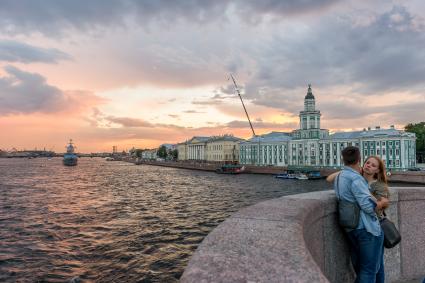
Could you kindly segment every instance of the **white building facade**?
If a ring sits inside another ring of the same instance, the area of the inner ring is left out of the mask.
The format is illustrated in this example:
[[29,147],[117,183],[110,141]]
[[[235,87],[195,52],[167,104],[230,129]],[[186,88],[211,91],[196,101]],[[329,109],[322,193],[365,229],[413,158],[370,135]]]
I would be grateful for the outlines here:
[[239,143],[242,139],[229,135],[222,135],[224,136],[202,137],[196,136],[189,140],[185,142],[177,144],[178,156],[178,160],[191,160],[202,161],[225,162],[233,162],[239,160]]
[[247,141],[240,143],[240,164],[283,166],[312,167],[320,168],[331,167],[335,168],[343,166],[341,151],[346,147],[352,145],[360,148],[362,155],[362,162],[369,156],[374,155],[378,156],[384,160],[387,168],[398,170],[416,167],[416,139],[415,134],[395,129],[392,125],[389,129],[382,129],[378,127],[361,131],[335,133],[330,135],[328,130],[320,128],[320,122],[321,112],[315,109],[315,99],[310,84],[304,100],[304,110],[299,112],[300,128],[290,133],[273,132],[269,134],[254,137]]
[[209,137],[196,136],[191,139],[185,142],[177,144],[178,156],[178,160],[182,160],[181,161],[185,160],[204,161],[206,160],[206,155],[207,141],[211,138]]

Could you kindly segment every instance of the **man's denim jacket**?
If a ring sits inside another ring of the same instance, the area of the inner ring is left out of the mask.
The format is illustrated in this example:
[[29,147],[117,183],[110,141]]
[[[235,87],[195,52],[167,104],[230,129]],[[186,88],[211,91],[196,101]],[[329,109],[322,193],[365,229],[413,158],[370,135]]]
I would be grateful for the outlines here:
[[356,171],[350,167],[345,166],[337,178],[340,180],[334,180],[334,190],[336,191],[337,182],[339,185],[339,197],[344,200],[357,203],[360,207],[360,218],[359,223],[356,229],[364,229],[375,236],[379,236],[381,233],[381,229],[380,224],[375,212],[376,202],[369,190],[368,182]]

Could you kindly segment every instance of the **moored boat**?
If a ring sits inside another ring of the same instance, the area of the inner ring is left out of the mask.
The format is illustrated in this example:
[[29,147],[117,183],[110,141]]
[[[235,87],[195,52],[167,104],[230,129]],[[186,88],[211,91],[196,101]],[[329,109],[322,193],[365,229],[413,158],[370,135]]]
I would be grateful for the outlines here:
[[320,171],[311,171],[306,174],[309,180],[316,180],[324,178],[321,174]]
[[291,173],[283,173],[281,174],[275,175],[276,178],[283,179],[296,179],[296,175]]
[[240,165],[236,164],[225,164],[220,167],[216,169],[216,173],[225,174],[239,174],[245,171],[245,166]]
[[299,180],[307,180],[310,178],[306,177],[308,176],[302,173],[298,173],[300,174],[296,174],[295,178]]
[[67,152],[64,155],[63,160],[63,164],[66,166],[76,166],[78,162],[78,156],[74,153],[75,149],[75,148],[72,142],[72,138],[69,143],[66,148],[67,148]]

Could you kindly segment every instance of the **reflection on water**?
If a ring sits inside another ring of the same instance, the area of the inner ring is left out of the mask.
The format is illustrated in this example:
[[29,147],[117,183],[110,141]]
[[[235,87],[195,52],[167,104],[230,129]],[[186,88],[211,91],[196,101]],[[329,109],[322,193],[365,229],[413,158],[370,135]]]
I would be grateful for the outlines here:
[[278,180],[271,176],[253,175],[218,175],[214,173],[142,165],[138,166],[120,162],[106,162],[101,159],[81,159],[76,167],[63,167],[60,158],[50,159],[0,159],[0,282],[64,282],[72,280],[78,282],[175,282],[180,277],[189,258],[203,238],[216,226],[232,213],[245,206],[267,199],[290,194],[331,188],[323,180],[315,181]]

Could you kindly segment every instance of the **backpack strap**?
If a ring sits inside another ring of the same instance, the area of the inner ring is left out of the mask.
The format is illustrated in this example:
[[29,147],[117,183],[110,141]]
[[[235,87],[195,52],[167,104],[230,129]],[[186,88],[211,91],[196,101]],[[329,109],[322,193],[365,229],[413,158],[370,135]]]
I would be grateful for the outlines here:
[[340,172],[337,176],[336,183],[336,187],[337,199],[340,200],[339,186],[339,182]]

